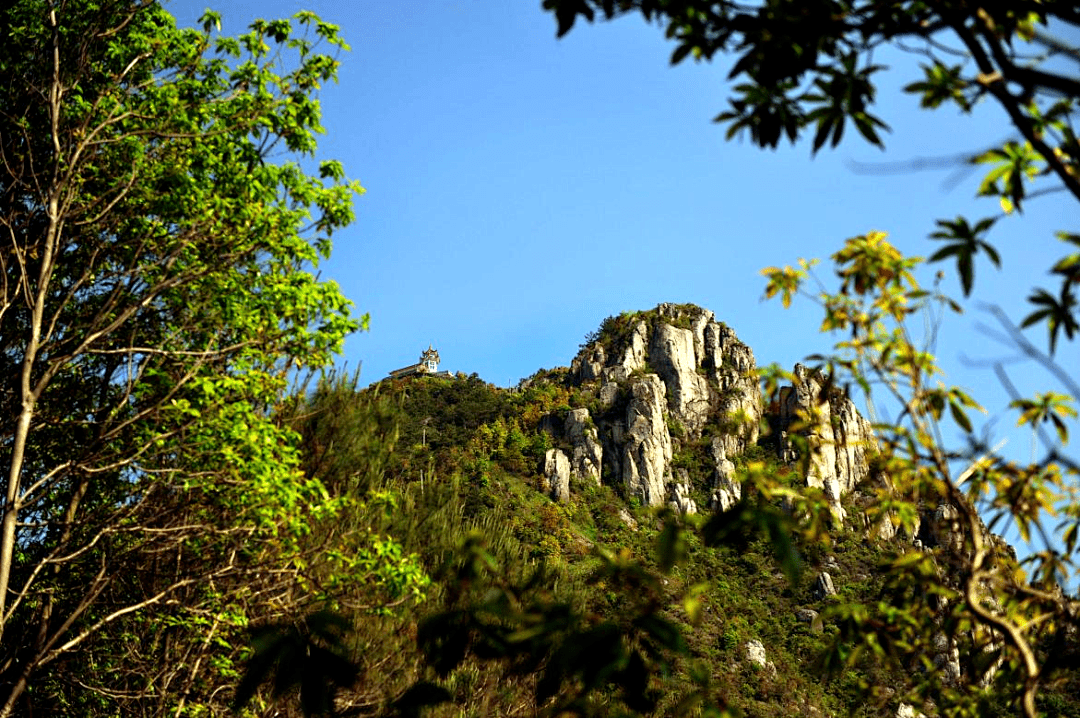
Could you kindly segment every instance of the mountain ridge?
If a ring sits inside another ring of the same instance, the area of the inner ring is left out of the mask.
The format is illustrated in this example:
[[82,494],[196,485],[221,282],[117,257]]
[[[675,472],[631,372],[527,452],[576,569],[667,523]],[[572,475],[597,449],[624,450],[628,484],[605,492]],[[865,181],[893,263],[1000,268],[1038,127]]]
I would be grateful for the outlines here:
[[[611,316],[587,337],[568,366],[538,371],[510,391],[465,375],[388,380],[361,395],[397,406],[396,449],[383,465],[381,482],[401,492],[402,507],[382,527],[420,555],[437,580],[452,565],[462,545],[482,556],[491,584],[474,577],[468,587],[436,583],[428,606],[441,632],[462,621],[450,677],[494,671],[511,689],[453,694],[461,712],[434,712],[446,715],[536,715],[551,697],[540,690],[548,663],[603,626],[633,651],[642,626],[655,619],[686,637],[676,656],[643,658],[659,672],[646,683],[656,693],[645,715],[674,715],[676,706],[703,690],[697,671],[706,670],[711,699],[749,716],[935,716],[937,701],[952,692],[978,690],[1000,666],[983,664],[988,643],[951,619],[953,594],[911,596],[912,587],[887,581],[880,567],[924,555],[927,568],[947,577],[951,555],[966,548],[956,509],[938,501],[919,501],[919,518],[901,533],[889,512],[875,508],[890,491],[887,462],[867,421],[844,391],[814,369],[797,363],[788,384],[763,397],[753,351],[711,311],[693,305],[662,304],[652,309]],[[846,606],[887,606],[896,591],[921,610],[933,633],[904,659],[886,654],[847,665],[842,657],[853,637]],[[492,660],[514,644],[507,636],[538,635],[540,617],[552,612],[581,626],[527,661],[541,672],[523,675]],[[775,495],[808,496],[830,528],[830,542],[816,542],[796,514],[808,505],[764,497],[749,477],[757,472],[788,491]],[[560,690],[607,706],[623,689],[585,688],[570,677]],[[628,571],[650,585],[647,602],[613,578]],[[990,715],[1008,715],[1009,697],[988,693],[978,699]],[[675,563],[654,552],[680,535]],[[445,664],[442,643],[427,644],[437,665]],[[1048,705],[1061,706],[1064,694],[1046,691]],[[500,634],[497,649],[479,637]],[[834,665],[824,674],[813,666]]]

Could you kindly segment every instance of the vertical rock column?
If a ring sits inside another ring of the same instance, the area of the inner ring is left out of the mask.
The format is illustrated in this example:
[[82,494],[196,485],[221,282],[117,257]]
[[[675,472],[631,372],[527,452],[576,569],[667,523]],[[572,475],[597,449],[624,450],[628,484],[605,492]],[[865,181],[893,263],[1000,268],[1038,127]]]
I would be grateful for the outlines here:
[[649,349],[649,361],[659,374],[671,395],[671,412],[693,436],[698,434],[708,418],[710,410],[710,396],[708,383],[705,378],[697,373],[694,336],[690,329],[684,329],[660,322],[654,329]]
[[665,503],[672,457],[672,446],[666,423],[664,409],[666,405],[665,386],[656,374],[648,374],[635,381],[631,387],[632,397],[627,408],[626,429],[622,451],[622,476],[630,496],[637,496],[644,505],[655,506]]
[[573,448],[570,466],[571,474],[579,478],[593,482],[597,487],[601,484],[602,447],[599,441],[597,429],[592,423],[588,409],[580,408],[569,412],[565,422],[565,433]]

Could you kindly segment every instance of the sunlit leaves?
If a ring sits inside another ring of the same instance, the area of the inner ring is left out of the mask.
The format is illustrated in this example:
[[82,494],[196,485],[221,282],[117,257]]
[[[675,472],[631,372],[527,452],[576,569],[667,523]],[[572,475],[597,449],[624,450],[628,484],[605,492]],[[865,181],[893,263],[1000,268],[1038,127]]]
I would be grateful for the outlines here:
[[918,408],[936,421],[941,420],[947,407],[953,420],[964,432],[971,432],[973,427],[966,411],[968,408],[984,411],[980,405],[969,395],[958,387],[941,387],[925,391],[916,397]]
[[1020,212],[1026,194],[1025,183],[1030,182],[1042,169],[1043,160],[1029,142],[1019,142],[1011,141],[999,149],[992,149],[975,158],[976,163],[994,165],[992,169],[985,175],[979,189],[979,195],[1000,196],[1003,210],[1009,214],[1014,208]]
[[788,266],[782,268],[768,267],[760,271],[768,280],[765,291],[765,298],[769,299],[779,294],[783,305],[786,309],[790,306],[792,299],[799,290],[803,282],[808,276],[809,264],[801,264],[799,269]]
[[837,272],[842,281],[840,289],[841,293],[864,295],[875,291],[906,287],[913,288],[917,286],[912,270],[920,260],[903,256],[893,245],[886,241],[887,232],[871,231],[866,234],[849,239],[843,248],[832,256],[838,267]]
[[[1052,272],[1063,277],[1065,281],[1076,283],[1080,283],[1080,251],[1074,251],[1057,261],[1052,268]],[[1072,248],[1080,249],[1080,234],[1065,232],[1057,232],[1057,236],[1060,240],[1068,244],[1072,245]]]
[[[1026,571],[985,533],[976,506],[991,515],[989,530],[1015,529],[1024,540],[1047,536],[1047,522],[1064,506],[1070,513],[1059,529],[1071,552],[1080,536],[1069,480],[1075,478],[1077,468],[1049,459],[1022,467],[993,453],[950,452],[943,441],[941,425],[948,420],[969,436],[975,432],[969,411],[983,409],[965,390],[929,381],[939,372],[934,354],[912,337],[909,316],[954,305],[949,298],[920,288],[915,276],[921,260],[905,257],[878,232],[850,239],[833,257],[841,287],[834,293],[823,289],[817,299],[826,313],[822,329],[845,332],[834,357],[821,359],[833,371],[843,371],[873,399],[877,390],[904,404],[900,416],[876,426],[882,451],[874,463],[888,483],[868,513],[876,522],[892,521],[912,532],[930,518],[916,508],[922,501],[939,504],[934,517],[954,538],[939,540],[934,555],[912,551],[888,567],[895,595],[876,604],[838,603],[832,617],[840,628],[840,638],[823,660],[835,669],[872,655],[884,661],[923,656],[940,639],[926,627],[942,619],[940,612],[921,610],[914,596],[932,594],[950,601],[944,629],[954,638],[973,635],[988,646],[993,631],[1009,630],[1010,642],[993,647],[1001,655],[1025,658],[1023,671],[1033,671],[1032,647],[1038,639],[1034,615],[1060,615],[1064,609],[1053,590],[1075,570],[1070,558],[1050,548],[1029,557]],[[1013,401],[1022,425],[1053,427],[1060,446],[1067,442],[1069,422],[1078,418],[1073,397],[1046,391],[1032,398]],[[938,238],[951,242],[935,259],[984,252],[994,260],[998,255],[980,238],[993,222],[987,219],[972,226],[960,217],[954,222],[942,222]],[[936,569],[942,559],[973,572],[971,577],[943,577]],[[1072,315],[1046,303],[1041,320],[1064,322]],[[997,659],[975,648],[976,669],[982,676]],[[784,273],[773,267],[767,273],[780,295]],[[1071,288],[1073,263],[1064,260],[1059,270]],[[950,705],[964,706],[964,694],[949,694]],[[939,664],[925,661],[928,676],[941,669]],[[952,465],[961,455],[971,462],[965,468]],[[727,525],[740,515],[734,514],[716,520]],[[975,601],[980,596],[977,610],[956,600]],[[766,497],[775,489],[754,483]],[[923,687],[942,691],[940,684],[925,681]],[[1076,325],[1059,325],[1070,337]],[[1024,700],[1031,701],[1031,688],[1026,688]]]
[[[159,3],[104,4],[78,1],[56,6],[56,26],[30,2],[4,4],[0,64],[21,82],[4,86],[0,135],[5,143],[3,224],[12,250],[24,257],[54,257],[52,272],[30,273],[5,264],[5,285],[34,299],[45,333],[29,325],[25,315],[0,311],[7,356],[23,352],[39,386],[21,404],[34,409],[27,462],[4,473],[48,490],[31,497],[43,536],[59,525],[79,527],[62,550],[41,543],[20,569],[27,593],[83,596],[16,619],[39,624],[42,640],[59,648],[50,661],[115,628],[142,639],[165,612],[175,632],[169,642],[148,639],[145,656],[102,643],[111,664],[144,675],[135,691],[106,670],[78,669],[87,691],[112,700],[106,713],[174,713],[139,703],[167,691],[160,677],[180,665],[209,665],[209,649],[218,653],[213,664],[229,681],[239,650],[233,618],[223,630],[217,616],[281,615],[284,597],[304,594],[311,560],[302,550],[321,522],[335,519],[347,503],[300,469],[295,435],[276,414],[297,369],[325,367],[358,324],[338,286],[315,277],[315,264],[330,252],[330,235],[352,220],[352,199],[360,189],[333,160],[310,175],[305,155],[313,155],[320,126],[319,88],[337,73],[338,30],[307,12],[292,20],[256,21],[242,37],[220,38],[221,16],[207,11],[194,29],[180,29]],[[426,578],[394,542],[366,534],[362,549],[349,553],[352,583],[369,581],[387,592],[415,596]],[[70,482],[69,468],[94,479],[94,491],[73,503],[41,476]],[[215,712],[223,699],[193,689],[184,695],[191,712]],[[12,648],[2,658],[16,672],[37,672],[36,657]],[[41,571],[49,554],[66,556],[62,571]],[[57,51],[62,79],[39,61]],[[27,100],[26,86],[48,97],[51,82],[53,103]],[[147,568],[168,554],[169,570]],[[48,433],[65,437],[62,446],[43,441]],[[113,611],[115,626],[94,622]],[[55,232],[43,232],[45,216],[52,217]],[[318,708],[317,690],[303,701]],[[50,214],[46,195],[62,209]],[[24,552],[35,542],[17,538]],[[38,347],[26,351],[36,330]]]
[[1059,441],[1063,444],[1068,443],[1068,430],[1065,420],[1077,418],[1077,410],[1073,407],[1074,397],[1052,392],[1038,393],[1032,399],[1016,399],[1010,403],[1010,407],[1020,410],[1018,425],[1030,424],[1034,427],[1041,423],[1050,423],[1057,433]]
[[929,65],[925,64],[921,65],[924,72],[924,80],[912,83],[904,87],[905,92],[921,95],[920,104],[922,108],[938,108],[943,102],[952,101],[965,111],[970,111],[972,106],[968,96],[971,91],[971,82],[962,77],[962,65],[947,66],[939,61]]

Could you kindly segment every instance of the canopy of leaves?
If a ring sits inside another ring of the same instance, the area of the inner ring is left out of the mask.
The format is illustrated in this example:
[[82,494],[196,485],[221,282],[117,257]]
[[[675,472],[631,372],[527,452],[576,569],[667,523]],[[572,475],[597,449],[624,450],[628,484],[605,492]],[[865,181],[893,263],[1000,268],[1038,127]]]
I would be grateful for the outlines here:
[[157,2],[16,0],[0,8],[0,369],[0,457],[4,471],[4,507],[0,546],[0,715],[37,712],[175,715],[228,702],[218,687],[235,679],[245,625],[309,609],[276,599],[304,588],[316,529],[344,506],[315,476],[301,472],[296,434],[277,412],[294,371],[327,365],[358,322],[335,283],[319,280],[312,270],[329,255],[332,233],[352,220],[352,199],[362,189],[332,160],[305,172],[321,129],[317,91],[335,76],[343,43],[334,27],[305,12],[290,20],[258,21],[240,38],[219,36],[217,15],[207,13],[201,29],[180,29]]

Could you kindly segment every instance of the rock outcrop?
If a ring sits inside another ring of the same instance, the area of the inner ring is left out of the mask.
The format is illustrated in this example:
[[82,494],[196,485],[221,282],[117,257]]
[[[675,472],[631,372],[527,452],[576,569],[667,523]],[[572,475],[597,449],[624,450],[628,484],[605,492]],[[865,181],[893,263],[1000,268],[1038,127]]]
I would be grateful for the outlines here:
[[697,504],[691,496],[691,483],[687,471],[681,468],[676,470],[676,480],[673,486],[672,499],[669,503],[670,508],[683,515],[696,514],[698,511]]
[[[562,421],[558,440],[568,455],[571,475],[584,480],[623,486],[629,496],[649,506],[670,505],[683,513],[699,510],[699,503],[721,511],[733,507],[743,496],[735,461],[758,442],[765,414],[753,351],[710,311],[691,305],[661,304],[653,310],[609,318],[573,360],[568,380],[589,400],[589,409],[577,407]],[[767,419],[779,434],[779,461],[800,470],[807,484],[823,490],[838,521],[845,520],[841,499],[867,478],[874,444],[871,426],[844,394],[807,368],[796,364],[794,385],[782,389],[776,413]],[[678,453],[696,453],[695,473],[676,472],[671,462]],[[700,466],[713,467],[703,475]]]
[[756,665],[772,678],[778,674],[776,668],[772,661],[768,661],[766,650],[762,642],[756,639],[747,642],[745,646],[746,659],[752,664]]
[[871,423],[860,415],[853,402],[838,388],[828,385],[824,378],[797,363],[794,369],[794,384],[780,390],[778,424],[781,435],[781,455],[792,464],[797,462],[804,468],[807,485],[822,489],[830,503],[835,517],[841,521],[845,518],[840,499],[869,477],[869,458],[875,444]]
[[[584,346],[571,365],[571,382],[591,393],[602,415],[592,416],[598,428],[591,441],[580,433],[581,418],[569,417],[562,438],[573,446],[572,473],[624,485],[630,495],[651,506],[670,503],[685,512],[699,508],[691,494],[700,489],[700,497],[711,505],[729,509],[742,496],[732,460],[758,441],[763,409],[753,353],[729,327],[716,321],[712,312],[692,305],[660,304],[655,310],[609,319],[593,341]],[[705,429],[711,427],[708,445],[715,469],[710,476],[675,482],[671,464],[675,445],[700,440]]]
[[546,483],[546,489],[553,499],[562,502],[568,501],[570,497],[569,483],[570,479],[570,463],[568,457],[561,449],[554,448],[548,450],[545,454],[543,473]]
[[710,499],[711,508],[723,511],[730,509],[741,499],[742,487],[736,475],[736,468],[733,462],[727,458],[726,449],[726,442],[720,437],[713,437],[711,444],[711,453],[715,468],[713,479],[713,489]]
[[564,428],[567,438],[573,447],[570,465],[571,475],[600,485],[603,450],[599,441],[597,429],[591,419],[588,409],[580,408],[568,412]]
[[702,339],[704,351],[704,365],[719,394],[719,399],[716,414],[727,430],[722,435],[726,454],[730,457],[740,454],[758,441],[763,410],[761,393],[754,356],[750,348],[738,340],[733,330],[726,325],[711,321],[703,328]]
[[709,416],[711,405],[709,387],[705,377],[698,374],[698,363],[693,332],[661,322],[654,327],[649,349],[649,361],[664,383],[670,397],[669,405],[672,416],[677,420],[692,434],[700,432]]
[[820,599],[826,598],[837,594],[831,574],[826,571],[822,571],[818,576],[814,585],[814,595]]
[[666,501],[671,477],[672,443],[666,424],[665,410],[666,402],[664,384],[656,374],[647,374],[634,381],[631,387],[632,398],[627,407],[625,422],[626,429],[622,449],[622,477],[629,495],[638,498],[643,504],[653,506],[660,505]]

